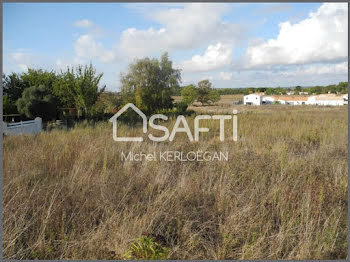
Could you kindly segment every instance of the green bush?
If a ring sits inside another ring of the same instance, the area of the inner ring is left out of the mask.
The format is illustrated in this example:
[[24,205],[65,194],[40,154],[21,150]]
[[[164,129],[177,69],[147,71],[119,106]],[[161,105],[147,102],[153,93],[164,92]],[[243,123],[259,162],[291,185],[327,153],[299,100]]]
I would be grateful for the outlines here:
[[192,85],[185,86],[181,91],[182,101],[183,101],[188,104],[193,104],[198,97],[198,92],[195,86],[191,84]]
[[184,114],[186,111],[188,107],[188,104],[186,102],[182,101],[180,103],[179,101],[176,105],[176,110],[178,114]]
[[44,121],[48,121],[56,118],[57,114],[57,101],[54,96],[50,93],[50,89],[43,85],[38,86],[33,86],[25,89],[23,93],[21,98],[16,101],[18,112],[19,112],[29,118],[41,117]]
[[169,251],[167,248],[163,247],[158,243],[154,241],[155,240],[151,237],[142,237],[135,240],[131,245],[128,251],[123,255],[125,259],[138,260],[154,260],[167,259]]

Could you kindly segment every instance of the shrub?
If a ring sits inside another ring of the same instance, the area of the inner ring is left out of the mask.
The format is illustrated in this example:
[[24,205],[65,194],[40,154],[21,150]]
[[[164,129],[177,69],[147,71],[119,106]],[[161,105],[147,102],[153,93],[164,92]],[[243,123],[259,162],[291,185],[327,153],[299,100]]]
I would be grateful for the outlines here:
[[126,259],[139,260],[154,260],[167,259],[169,251],[167,248],[163,247],[158,243],[154,241],[155,240],[151,237],[141,237],[132,243],[128,251],[124,254],[124,258]]
[[55,118],[57,114],[57,102],[54,96],[50,92],[50,90],[45,86],[42,85],[38,86],[33,86],[26,89],[24,91],[21,98],[17,100],[17,108],[19,112],[23,114],[29,118],[41,117],[44,121],[51,120]]
[[177,113],[182,114],[184,114],[186,111],[188,107],[188,104],[186,102],[180,101],[182,102],[178,102],[176,105],[176,109]]
[[198,92],[195,86],[193,85],[189,85],[184,87],[183,88],[181,91],[182,100],[186,103],[189,104],[193,104],[198,97]]

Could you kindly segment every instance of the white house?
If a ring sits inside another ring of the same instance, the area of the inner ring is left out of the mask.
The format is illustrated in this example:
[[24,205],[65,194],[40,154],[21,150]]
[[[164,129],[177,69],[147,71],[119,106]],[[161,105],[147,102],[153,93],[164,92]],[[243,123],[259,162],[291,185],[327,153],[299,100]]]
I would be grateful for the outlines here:
[[260,94],[251,94],[244,96],[244,105],[261,105],[262,103],[262,97],[264,97]]
[[334,106],[338,106],[347,104],[347,102],[346,97],[342,96],[337,96],[334,94],[322,94],[320,95],[310,96],[308,99],[307,104],[312,105]]
[[280,99],[285,101],[285,104],[292,105],[301,105],[306,104],[307,100],[307,97],[301,97],[296,96],[292,97],[283,97]]
[[262,99],[262,103],[265,104],[273,104],[275,102],[275,98],[272,96],[263,96]]
[[285,105],[314,105],[335,106],[348,105],[348,94],[342,95],[343,96],[332,94],[325,94],[310,96],[296,96],[292,95],[278,96],[280,95],[265,96],[261,93],[255,94],[245,95],[243,101],[245,105],[251,105],[272,104],[276,102]]
[[346,95],[343,95],[344,103],[345,104],[347,105],[348,103],[348,94],[344,94]]

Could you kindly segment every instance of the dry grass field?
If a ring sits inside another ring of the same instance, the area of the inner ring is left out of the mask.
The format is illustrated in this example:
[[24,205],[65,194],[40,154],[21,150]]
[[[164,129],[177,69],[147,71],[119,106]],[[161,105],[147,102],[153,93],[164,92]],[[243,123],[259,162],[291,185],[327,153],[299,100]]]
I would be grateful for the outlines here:
[[[232,141],[230,126],[227,126],[225,142],[220,142],[217,120],[208,120],[207,125],[212,131],[200,137],[200,141],[191,143],[181,135],[177,135],[173,142],[155,143],[146,138],[144,142],[114,142],[112,138],[112,124],[103,122],[93,127],[78,126],[70,131],[55,130],[34,136],[4,137],[3,150],[3,251],[5,259],[256,259],[347,259],[347,178],[348,138],[347,107],[275,106],[253,107],[238,106],[238,142]],[[121,152],[159,152],[168,150],[191,151],[228,151],[229,161],[194,162],[121,161]],[[231,113],[233,108],[226,100],[226,106],[192,107],[198,112]],[[133,128],[123,125],[120,133],[135,134],[141,131],[140,127]],[[188,117],[188,122],[193,129],[193,117]],[[174,119],[166,124],[172,128]]]

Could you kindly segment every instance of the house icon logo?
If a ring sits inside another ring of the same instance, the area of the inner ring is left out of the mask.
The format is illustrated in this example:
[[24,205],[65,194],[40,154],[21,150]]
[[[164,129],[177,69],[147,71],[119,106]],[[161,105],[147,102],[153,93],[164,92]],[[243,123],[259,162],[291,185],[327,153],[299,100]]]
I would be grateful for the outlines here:
[[118,142],[142,142],[144,137],[118,137],[117,129],[118,129],[117,123],[118,119],[124,112],[130,108],[134,110],[142,119],[143,124],[142,131],[145,135],[148,131],[148,121],[151,129],[158,130],[164,132],[164,136],[154,136],[152,133],[147,136],[151,141],[158,142],[167,141],[165,140],[173,141],[176,134],[179,133],[185,133],[187,136],[190,142],[195,141],[199,141],[199,133],[209,132],[209,128],[207,127],[200,126],[199,121],[202,120],[219,120],[220,130],[220,141],[224,141],[225,136],[225,132],[224,121],[232,119],[233,135],[233,140],[237,142],[237,110],[233,110],[233,115],[197,115],[194,119],[194,137],[184,115],[179,115],[177,116],[176,120],[171,132],[169,130],[166,126],[163,126],[153,122],[159,119],[164,120],[168,120],[168,116],[161,114],[155,114],[149,117],[149,121],[144,113],[132,103],[128,103],[122,108],[112,117],[108,120],[113,123],[113,139]]
[[132,103],[128,103],[121,109],[112,117],[108,120],[113,123],[113,139],[118,142],[118,141],[122,141],[126,142],[131,141],[141,142],[143,141],[143,137],[118,137],[117,132],[117,121],[118,117],[124,113],[124,112],[130,108],[134,110],[137,114],[141,116],[143,124],[143,129],[142,127],[143,133],[147,133],[147,118],[145,114],[133,104]]

